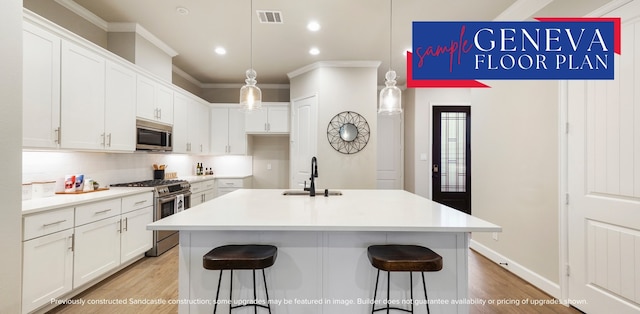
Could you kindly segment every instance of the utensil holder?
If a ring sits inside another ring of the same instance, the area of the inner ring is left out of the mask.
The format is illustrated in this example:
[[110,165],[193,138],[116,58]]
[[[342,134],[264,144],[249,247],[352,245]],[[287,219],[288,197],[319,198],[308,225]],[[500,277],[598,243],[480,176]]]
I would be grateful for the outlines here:
[[165,175],[165,170],[154,170],[153,177],[153,179],[158,180],[163,180]]

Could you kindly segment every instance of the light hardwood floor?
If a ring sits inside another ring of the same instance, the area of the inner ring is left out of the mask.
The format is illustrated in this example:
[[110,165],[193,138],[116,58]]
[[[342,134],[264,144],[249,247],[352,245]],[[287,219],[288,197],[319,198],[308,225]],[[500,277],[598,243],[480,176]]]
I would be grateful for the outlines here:
[[[573,314],[582,313],[574,309],[560,305],[547,305],[543,306],[519,304],[497,304],[501,299],[503,302],[519,300],[552,300],[553,298],[516,276],[472,250],[469,255],[469,299],[494,300],[496,304],[472,305],[469,313],[485,313],[489,314],[502,313],[568,313]],[[138,300],[174,300],[178,298],[177,284],[178,276],[178,251],[177,246],[159,257],[151,258],[144,258],[79,295],[74,300],[104,300],[108,301],[133,299]],[[150,313],[177,313],[177,305],[131,305],[61,305],[48,313],[73,314],[91,314],[134,313],[139,314]]]

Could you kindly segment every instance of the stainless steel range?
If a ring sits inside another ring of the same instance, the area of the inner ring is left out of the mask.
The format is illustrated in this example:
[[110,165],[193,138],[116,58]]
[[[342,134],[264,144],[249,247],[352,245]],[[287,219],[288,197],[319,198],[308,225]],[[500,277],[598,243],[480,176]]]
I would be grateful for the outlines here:
[[[179,208],[184,209],[190,208],[190,199],[191,195],[189,182],[184,180],[149,180],[129,183],[114,184],[113,187],[154,187],[154,215],[153,220],[156,221],[174,214]],[[158,256],[178,244],[179,240],[179,236],[177,231],[159,231],[155,230],[153,234],[154,245],[150,250],[146,252],[146,256]],[[184,202],[181,205],[180,201]]]

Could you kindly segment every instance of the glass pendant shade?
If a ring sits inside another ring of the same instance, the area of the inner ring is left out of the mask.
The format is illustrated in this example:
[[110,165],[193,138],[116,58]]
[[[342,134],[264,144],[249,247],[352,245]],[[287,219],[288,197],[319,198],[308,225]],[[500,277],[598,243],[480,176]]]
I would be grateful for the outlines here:
[[378,113],[390,115],[402,113],[401,98],[401,90],[396,85],[396,72],[390,69],[385,76],[385,87],[380,91],[379,100],[379,104]]
[[245,85],[241,87],[240,92],[240,102],[241,110],[246,111],[260,110],[262,107],[262,99],[261,92],[260,88],[256,86],[256,77],[257,75],[254,69],[250,69],[246,71],[246,76]]

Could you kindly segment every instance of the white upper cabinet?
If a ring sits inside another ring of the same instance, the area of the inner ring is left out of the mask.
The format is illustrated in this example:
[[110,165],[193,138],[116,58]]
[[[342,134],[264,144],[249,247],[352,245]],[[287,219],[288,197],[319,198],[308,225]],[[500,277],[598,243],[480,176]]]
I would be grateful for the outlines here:
[[188,119],[189,103],[189,99],[185,96],[179,93],[174,93],[174,118],[172,140],[173,152],[180,153],[189,153],[189,138],[188,129],[189,123]]
[[174,103],[173,90],[161,83],[142,75],[138,75],[137,86],[137,100],[136,115],[140,118],[167,124],[173,124],[173,119]]
[[104,148],[113,151],[134,151],[136,147],[135,113],[136,109],[136,83],[137,77],[134,71],[110,61],[106,63],[106,83],[105,132],[106,136]]
[[176,92],[174,95],[174,113],[173,136],[173,151],[181,153],[209,153],[209,147],[210,143],[209,134],[210,129],[209,124],[209,109],[208,105],[182,94]]
[[56,36],[28,22],[24,22],[23,35],[23,147],[54,148],[58,147],[60,126],[60,50],[61,40]]
[[61,122],[61,148],[118,151],[135,151],[135,112],[136,90],[136,76],[135,72],[123,66],[111,61],[107,61],[104,57],[94,52],[69,42],[63,41],[62,45]]
[[247,112],[245,115],[245,127],[246,133],[256,134],[257,133],[289,133],[289,103],[263,103],[263,109],[255,112]]
[[245,130],[245,114],[238,109],[239,105],[235,104],[231,105],[211,108],[211,117],[210,121],[211,125],[211,153],[219,155],[229,154],[238,155],[243,155],[247,153],[247,140]]
[[103,148],[107,140],[104,130],[105,90],[105,58],[96,53],[70,42],[62,41],[61,83],[61,141],[61,148],[86,149],[94,150]]
[[209,106],[193,100],[191,102],[191,107],[189,119],[189,127],[190,151],[194,153],[209,153],[210,149],[210,123]]

